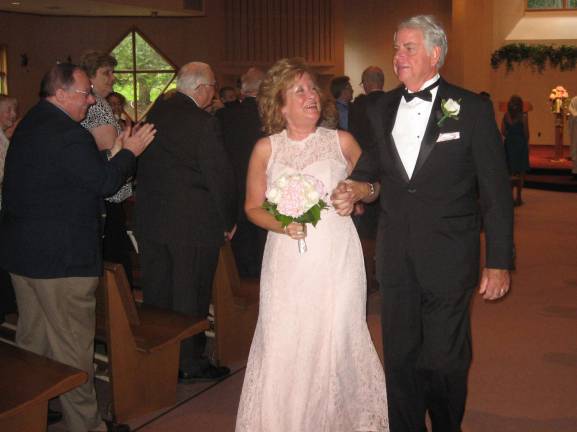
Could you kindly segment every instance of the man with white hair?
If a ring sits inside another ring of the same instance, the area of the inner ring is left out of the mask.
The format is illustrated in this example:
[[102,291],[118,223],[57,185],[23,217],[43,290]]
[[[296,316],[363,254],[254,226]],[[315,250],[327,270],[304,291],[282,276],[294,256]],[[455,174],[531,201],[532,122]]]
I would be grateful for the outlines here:
[[393,68],[402,85],[388,94],[369,113],[375,136],[374,152],[363,154],[348,182],[340,184],[333,194],[333,202],[340,214],[350,213],[355,200],[374,201],[380,193],[380,216],[377,243],[377,271],[382,293],[382,321],[390,426],[391,432],[425,432],[425,415],[428,411],[434,432],[459,432],[465,408],[468,372],[472,354],[469,310],[471,297],[479,281],[480,247],[480,227],[483,220],[486,243],[485,268],[482,273],[479,292],[486,301],[502,299],[509,290],[514,251],[512,201],[503,147],[490,102],[471,92],[447,83],[438,75],[448,49],[446,36],[441,26],[431,16],[416,16],[401,23],[395,35]]
[[[197,61],[183,66],[177,74],[177,90],[172,96],[158,101],[147,116],[148,121],[155,122],[158,131],[155,139],[139,161],[136,203],[136,228],[141,260],[143,297],[144,303],[199,317],[207,317],[211,298],[213,277],[216,270],[220,248],[226,238],[232,237],[237,208],[233,170],[223,146],[218,120],[206,111],[214,96],[216,84],[214,74],[209,65]],[[203,355],[206,342],[204,333],[185,340],[181,343],[179,381],[184,383],[218,379],[231,372],[225,367],[214,367]]]
[[225,147],[233,164],[237,186],[238,207],[238,228],[231,244],[240,275],[244,277],[259,277],[266,236],[266,231],[249,222],[244,212],[244,204],[248,164],[255,142],[264,136],[256,99],[260,85],[264,77],[264,73],[260,68],[252,67],[241,77],[241,89],[242,99],[241,103],[228,104],[216,113],[221,123]]

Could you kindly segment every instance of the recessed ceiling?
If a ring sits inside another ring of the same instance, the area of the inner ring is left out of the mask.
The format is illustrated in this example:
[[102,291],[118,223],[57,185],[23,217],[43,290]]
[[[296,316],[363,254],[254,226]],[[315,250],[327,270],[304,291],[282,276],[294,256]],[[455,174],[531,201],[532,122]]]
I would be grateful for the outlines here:
[[[105,1],[95,0],[0,0],[0,11],[41,15],[78,16],[162,16],[183,17],[205,15],[202,7],[203,1],[177,0],[109,0]],[[191,5],[196,8],[191,10]]]

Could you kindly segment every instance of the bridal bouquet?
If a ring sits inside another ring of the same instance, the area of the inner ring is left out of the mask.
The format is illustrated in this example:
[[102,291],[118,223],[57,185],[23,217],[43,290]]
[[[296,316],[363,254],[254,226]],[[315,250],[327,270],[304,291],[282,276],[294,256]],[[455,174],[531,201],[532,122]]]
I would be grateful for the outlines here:
[[549,97],[551,103],[552,113],[561,113],[568,107],[566,107],[569,95],[566,89],[562,86],[557,86],[551,90]]
[[[266,199],[262,206],[266,210],[274,216],[281,224],[283,228],[294,222],[303,224],[310,223],[315,227],[321,216],[321,210],[329,208],[325,201],[327,194],[323,183],[313,176],[304,174],[285,174],[275,180],[266,193]],[[306,243],[304,239],[299,239],[298,244],[298,249],[300,254],[306,253]]]

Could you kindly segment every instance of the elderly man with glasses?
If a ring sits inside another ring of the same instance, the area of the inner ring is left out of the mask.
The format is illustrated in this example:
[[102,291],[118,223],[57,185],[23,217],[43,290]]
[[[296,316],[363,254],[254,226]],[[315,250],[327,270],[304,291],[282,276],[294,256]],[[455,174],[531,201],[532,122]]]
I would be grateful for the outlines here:
[[85,116],[88,108],[94,101],[88,77],[79,67],[71,64],[57,64],[43,77],[40,92],[42,99],[24,117],[15,131],[6,159],[2,210],[0,221],[0,266],[9,271],[15,290],[19,314],[15,342],[22,348],[88,372],[89,380],[83,385],[59,397],[69,431],[129,430],[103,423],[99,414],[93,382],[93,343],[95,331],[95,293],[102,270],[101,238],[104,197],[113,194],[134,171],[137,157],[152,140],[155,132],[151,125],[142,126],[136,134],[123,133],[117,140],[117,144],[110,160],[98,150],[92,136],[79,123]]
[[[231,238],[237,213],[236,192],[233,170],[223,145],[218,120],[206,111],[214,96],[216,83],[213,71],[206,63],[193,62],[182,67],[177,76],[177,90],[172,96],[157,101],[147,118],[157,126],[158,135],[139,161],[138,182],[136,201],[137,236],[141,257],[143,299],[145,303],[195,316],[208,316],[212,285],[220,248],[226,238]],[[202,333],[186,340],[181,344],[179,381],[183,383],[218,379],[230,373],[228,368],[212,366],[203,356],[206,340]]]

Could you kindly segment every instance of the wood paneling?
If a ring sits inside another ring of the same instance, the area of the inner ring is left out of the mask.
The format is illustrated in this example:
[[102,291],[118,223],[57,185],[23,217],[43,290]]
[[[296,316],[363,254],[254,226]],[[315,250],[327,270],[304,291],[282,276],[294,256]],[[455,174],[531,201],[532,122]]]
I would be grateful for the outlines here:
[[225,0],[226,39],[225,54],[225,62],[236,63],[272,63],[281,58],[295,56],[304,57],[311,65],[330,66],[335,65],[334,10],[334,0]]

